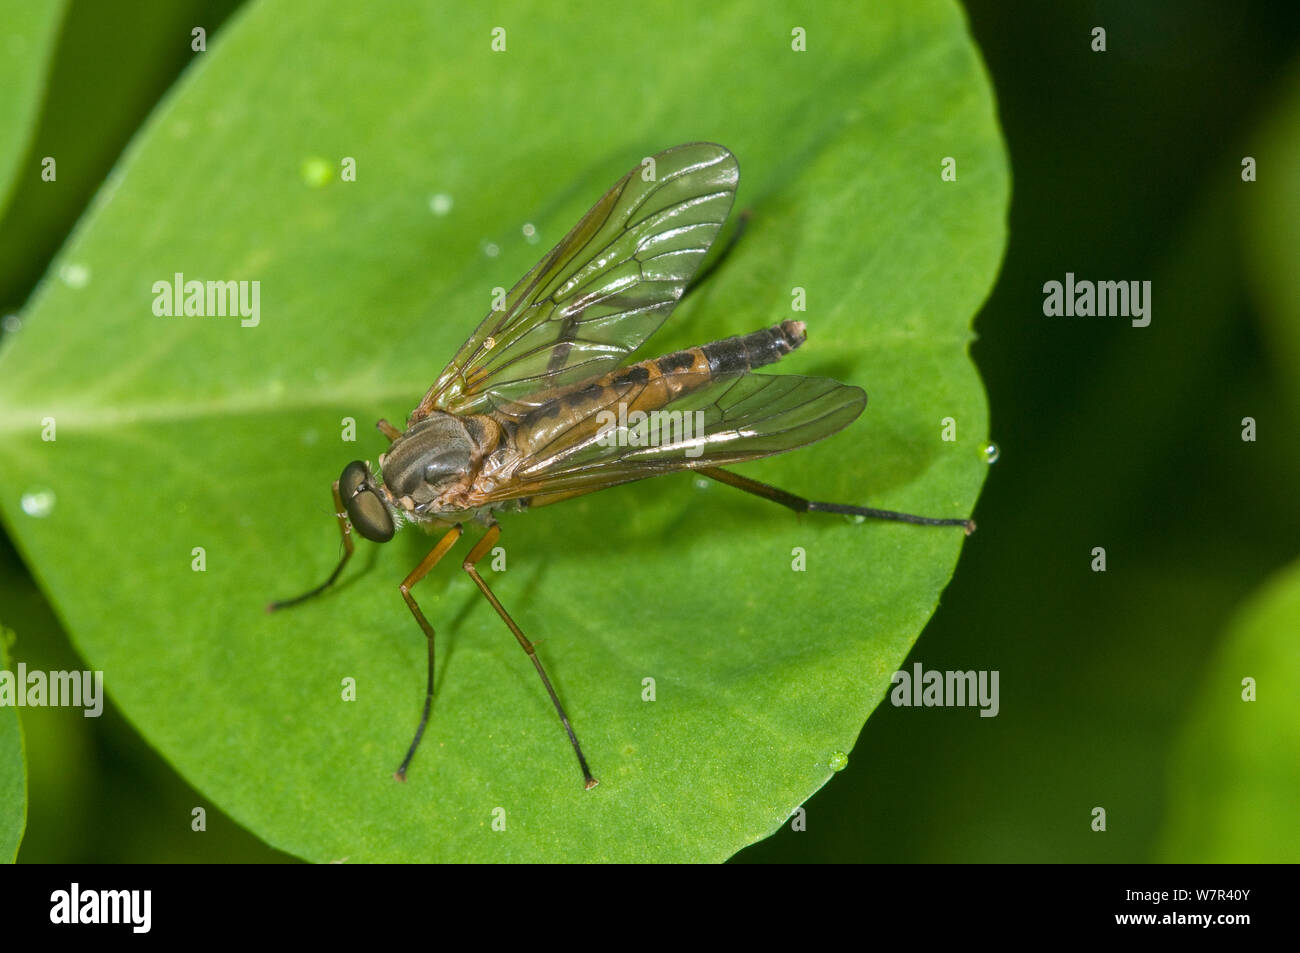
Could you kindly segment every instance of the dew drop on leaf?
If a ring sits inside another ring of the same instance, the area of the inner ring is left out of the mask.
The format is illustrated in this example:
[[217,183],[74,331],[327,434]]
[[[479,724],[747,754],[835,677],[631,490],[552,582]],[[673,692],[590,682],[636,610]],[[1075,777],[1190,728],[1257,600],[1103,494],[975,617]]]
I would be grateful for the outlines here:
[[832,770],[838,772],[844,770],[848,764],[848,755],[842,752],[836,751],[830,757],[828,763]]
[[305,184],[314,188],[320,188],[328,184],[332,177],[332,165],[326,160],[319,157],[309,157],[304,159],[300,167],[300,176]]
[[28,491],[22,495],[20,504],[24,513],[35,518],[43,518],[49,516],[53,509],[56,501],[54,491],[46,489]]
[[69,287],[76,289],[84,288],[89,282],[91,275],[90,268],[84,264],[72,263],[66,263],[60,267],[58,274],[61,281]]
[[433,214],[437,216],[443,216],[449,213],[453,206],[453,197],[445,193],[438,193],[431,196],[429,200],[429,207]]
[[1000,449],[996,443],[990,441],[981,449],[986,463],[991,464],[995,463],[999,459],[1000,453]]

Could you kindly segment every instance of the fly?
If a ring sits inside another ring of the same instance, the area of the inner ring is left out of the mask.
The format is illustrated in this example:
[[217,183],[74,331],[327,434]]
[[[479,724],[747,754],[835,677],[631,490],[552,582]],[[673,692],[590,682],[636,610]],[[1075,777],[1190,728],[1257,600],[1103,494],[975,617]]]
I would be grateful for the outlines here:
[[479,325],[410,414],[403,431],[382,420],[376,426],[391,442],[375,468],[361,461],[349,462],[331,490],[345,553],[324,583],[296,598],[271,603],[269,612],[318,596],[337,580],[353,552],[352,530],[372,542],[388,542],[405,522],[445,532],[398,588],[428,643],[427,692],[418,729],[394,777],[403,781],[429,720],[433,697],[435,632],[410,591],[453,547],[470,521],[487,527],[461,565],[516,638],[542,680],[576,755],[588,790],[597,785],[567,714],[530,641],[476,569],[501,536],[497,512],[533,508],[664,473],[688,469],[800,512],[827,512],[975,530],[970,519],[924,517],[851,505],[811,501],[721,468],[809,445],[842,429],[859,416],[868,400],[863,389],[828,379],[751,373],[784,357],[806,341],[805,324],[788,320],[757,331],[627,365],[626,359],[661,326],[683,295],[708,273],[698,271],[730,212],[740,176],[736,159],[726,148],[712,143],[690,143],[665,150],[620,179]]

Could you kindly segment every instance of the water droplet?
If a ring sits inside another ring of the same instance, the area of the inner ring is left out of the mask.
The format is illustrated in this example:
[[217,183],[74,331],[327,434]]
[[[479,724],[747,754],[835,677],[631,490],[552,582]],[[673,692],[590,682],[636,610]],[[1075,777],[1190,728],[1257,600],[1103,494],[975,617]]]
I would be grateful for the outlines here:
[[700,490],[705,490],[709,488],[711,482],[707,479],[702,477],[697,477],[694,481],[695,487]]
[[828,764],[832,770],[838,772],[844,770],[848,764],[848,755],[842,752],[836,751],[830,757]]
[[490,258],[494,258],[498,256],[500,252],[499,246],[494,243],[489,242],[485,244],[483,249],[486,256]]
[[844,514],[844,519],[848,522],[855,525],[864,523],[868,518],[861,514]]
[[69,287],[76,289],[84,288],[89,282],[91,275],[91,271],[89,267],[83,264],[73,263],[66,263],[60,267],[59,274],[60,280]]
[[321,157],[307,157],[300,165],[300,176],[305,184],[314,188],[320,188],[328,184],[332,178],[333,171],[331,163]]
[[432,213],[438,216],[443,216],[449,213],[453,206],[453,197],[445,193],[438,193],[431,196],[429,200],[429,206]]
[[17,314],[7,314],[0,321],[0,328],[7,333],[15,333],[21,329],[22,325],[21,317]]
[[529,244],[536,244],[539,240],[539,236],[536,227],[531,223],[527,223],[522,226],[522,233],[524,237]]
[[982,452],[986,463],[991,464],[995,463],[1000,458],[1000,449],[996,443],[990,441],[983,447]]
[[29,516],[36,518],[43,518],[49,516],[55,506],[56,498],[54,492],[48,489],[40,489],[27,492],[21,498],[21,509]]

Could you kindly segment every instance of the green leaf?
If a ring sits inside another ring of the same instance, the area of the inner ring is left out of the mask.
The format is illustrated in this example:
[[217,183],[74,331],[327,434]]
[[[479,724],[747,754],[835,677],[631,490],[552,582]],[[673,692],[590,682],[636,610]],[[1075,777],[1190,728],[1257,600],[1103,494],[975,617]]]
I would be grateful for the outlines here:
[[1294,687],[1300,680],[1300,652],[1295,644],[1296,621],[1300,616],[1300,565],[1298,561],[1272,579],[1241,609],[1231,623],[1175,756],[1171,776],[1172,801],[1163,838],[1164,859],[1174,862],[1215,863],[1295,863],[1300,860],[1300,813],[1296,809],[1296,792],[1300,787],[1300,698]]
[[35,127],[45,86],[47,69],[65,7],[61,0],[0,0],[0,43],[4,52],[0,57],[0,88],[6,92],[0,98],[0,215],[4,211],[27,146]]
[[[27,805],[27,784],[22,731],[16,707],[0,706],[0,857],[12,862],[16,857],[26,825]],[[13,673],[15,669],[10,654],[9,631],[0,625],[0,670]]]
[[[424,8],[397,26],[341,3],[246,7],[145,128],[103,198],[64,250],[14,345],[0,355],[0,510],[76,641],[134,725],[196,786],[266,841],[311,860],[720,860],[772,831],[830,777],[931,613],[958,559],[961,531],[795,515],[732,489],[677,474],[505,519],[506,570],[485,575],[544,659],[602,785],[584,793],[576,763],[532,666],[457,565],[465,544],[413,591],[440,634],[434,714],[405,786],[392,780],[423,703],[426,645],[396,589],[432,543],[410,529],[384,548],[363,543],[336,592],[271,616],[262,607],[321,581],[339,556],[329,485],[350,458],[375,458],[385,445],[368,421],[403,418],[490,305],[493,287],[509,287],[629,166],[669,145],[703,138],[726,144],[741,161],[739,205],[753,210],[751,227],[718,274],[682,306],[650,346],[661,353],[791,318],[792,288],[806,289],[809,341],[780,368],[864,385],[872,398],[863,418],[832,439],[742,471],[808,497],[950,516],[969,515],[985,475],[986,399],[967,354],[971,319],[990,288],[1003,250],[1009,177],[988,81],[955,4],[911,2],[836,13],[814,4],[777,14],[726,2],[683,24],[670,3],[639,3],[634,21],[592,2],[557,18],[539,3],[481,12]],[[258,325],[230,317],[155,317],[151,287],[181,272],[190,280],[260,280]],[[355,444],[340,440],[345,416],[360,423]],[[957,181],[940,180],[943,157],[956,157]],[[806,30],[807,52],[791,50],[793,27]],[[956,420],[957,441],[939,439],[945,417]],[[41,440],[42,419],[54,418],[58,440]],[[493,28],[505,28],[506,52],[492,52]],[[343,158],[356,160],[356,182],[341,180]],[[791,571],[796,546],[806,553],[807,571]]]

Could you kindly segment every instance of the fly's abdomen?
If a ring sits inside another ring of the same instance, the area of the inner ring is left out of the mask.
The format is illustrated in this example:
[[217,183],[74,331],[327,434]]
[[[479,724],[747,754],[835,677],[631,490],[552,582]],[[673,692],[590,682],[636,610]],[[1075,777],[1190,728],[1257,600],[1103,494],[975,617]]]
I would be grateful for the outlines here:
[[805,325],[798,321],[785,321],[780,324],[747,334],[711,343],[699,348],[707,362],[710,375],[715,377],[723,375],[744,372],[776,362],[806,341]]
[[628,413],[658,410],[678,398],[697,391],[719,377],[743,373],[775,362],[806,341],[804,322],[786,321],[765,329],[684,350],[624,367],[583,384],[568,387],[522,417],[514,431],[514,443],[525,457],[546,448],[553,453],[561,446],[579,447],[604,425],[600,412],[615,413],[623,419]]
[[[720,376],[743,373],[776,362],[806,341],[805,325],[798,321],[786,321],[768,328],[677,352],[632,367],[644,367],[653,376],[661,375],[679,384],[687,392]],[[674,388],[674,396],[682,391]]]

